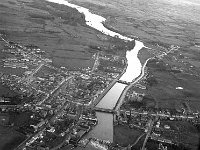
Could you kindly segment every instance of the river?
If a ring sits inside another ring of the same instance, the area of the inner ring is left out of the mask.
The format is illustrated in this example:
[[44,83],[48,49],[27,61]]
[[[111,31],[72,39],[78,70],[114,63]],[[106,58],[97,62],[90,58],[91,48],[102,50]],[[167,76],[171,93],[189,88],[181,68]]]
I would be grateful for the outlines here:
[[[121,80],[128,82],[131,82],[141,74],[141,70],[142,66],[139,59],[138,59],[137,55],[139,51],[142,47],[144,47],[143,43],[138,41],[135,41],[135,46],[131,51],[127,51],[126,54],[127,61],[128,65],[125,72],[120,79]],[[126,86],[125,84],[117,83],[116,83],[102,99],[97,105],[96,107],[108,109],[113,109],[115,106],[121,94],[125,88]]]
[[108,109],[113,109],[115,107],[116,103],[116,102],[119,98],[121,94],[126,86],[125,84],[117,83],[109,90],[109,91],[102,99],[97,105],[96,107]]
[[[85,15],[86,24],[91,27],[107,35],[114,37],[116,36],[121,39],[125,40],[130,41],[134,40],[128,37],[122,35],[118,33],[112,31],[104,27],[103,23],[106,19],[103,17],[92,13],[86,8],[73,4],[69,3],[68,1],[62,0],[47,0],[47,1],[65,5],[76,9],[81,13]],[[142,66],[139,59],[138,58],[138,54],[139,50],[145,47],[142,42],[135,40],[135,44],[135,47],[131,50],[126,52],[126,56],[128,65],[125,72],[120,79],[121,80],[129,82],[133,81],[136,78],[140,75]],[[86,138],[93,137],[106,140],[113,142],[113,115],[108,113],[105,113],[97,112],[98,125],[86,136]],[[96,106],[100,108],[113,109],[117,102],[126,85],[120,83],[116,83],[108,92]]]

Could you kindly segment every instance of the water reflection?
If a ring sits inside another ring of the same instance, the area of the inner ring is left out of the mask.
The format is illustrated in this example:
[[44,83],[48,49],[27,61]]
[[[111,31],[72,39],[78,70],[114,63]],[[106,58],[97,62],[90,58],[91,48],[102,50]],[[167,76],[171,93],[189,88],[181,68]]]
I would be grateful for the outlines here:
[[102,99],[97,105],[96,107],[108,109],[113,109],[115,106],[122,92],[126,86],[125,84],[117,83],[109,90],[109,91]]
[[97,117],[98,119],[98,123],[93,130],[89,132],[89,134],[84,137],[86,138],[95,137],[99,139],[109,140],[109,141],[113,142],[113,114],[104,113],[100,112],[96,112]]
[[139,60],[137,55],[138,55],[139,50],[143,48],[144,47],[143,43],[139,41],[135,41],[135,46],[131,51],[127,51],[126,53],[126,57],[128,62],[128,65],[126,71],[120,79],[121,80],[125,81],[130,82],[136,78],[140,75],[142,66],[140,60]]
[[68,1],[62,0],[47,0],[47,1],[56,3],[61,4],[63,4],[76,9],[81,13],[83,13],[85,16],[86,24],[105,34],[113,37],[116,36],[120,38],[121,39],[132,41],[134,39],[129,38],[118,33],[112,31],[104,27],[105,26],[101,23],[105,22],[106,19],[104,17],[94,14],[89,11],[89,9],[73,4],[69,3]]

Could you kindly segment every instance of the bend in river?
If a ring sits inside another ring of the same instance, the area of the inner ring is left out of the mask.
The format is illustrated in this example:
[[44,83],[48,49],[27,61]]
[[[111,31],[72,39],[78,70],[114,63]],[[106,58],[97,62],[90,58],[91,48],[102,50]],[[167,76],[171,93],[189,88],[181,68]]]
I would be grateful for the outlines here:
[[[122,35],[118,33],[112,31],[104,27],[103,22],[105,22],[106,19],[104,17],[94,14],[89,11],[89,9],[73,4],[69,3],[68,1],[62,0],[47,0],[47,1],[55,3],[61,4],[77,9],[79,12],[84,14],[85,16],[86,24],[91,27],[103,33],[112,37],[114,37],[116,36],[121,39],[130,41],[135,40],[128,37]],[[120,79],[125,81],[130,82],[134,79],[140,75],[141,71],[141,66],[142,68],[140,61],[137,56],[139,50],[145,47],[142,42],[136,40],[135,43],[135,47],[131,50],[126,52],[126,56],[128,64],[126,71]]]
[[[118,33],[112,31],[104,27],[103,23],[106,19],[104,17],[94,14],[93,14],[86,8],[73,4],[70,3],[64,0],[46,0],[50,2],[51,2],[65,5],[76,9],[81,13],[85,15],[86,24],[91,27],[103,33],[112,37],[116,36],[121,39],[128,41],[130,41],[135,40],[130,38],[129,38]],[[126,56],[128,65],[125,72],[120,79],[124,81],[131,82],[141,74],[142,65],[141,65],[140,61],[137,56],[140,49],[144,48],[145,47],[142,42],[136,40],[135,43],[135,47],[131,50],[126,52]],[[97,115],[97,119],[99,120],[99,124],[87,135],[86,134],[86,138],[92,137],[96,137],[100,139],[103,139],[108,140],[112,142],[113,140],[113,115],[111,114],[98,112]],[[116,83],[107,93],[97,105],[98,108],[112,109],[114,108],[121,94],[126,86],[126,85],[120,83]]]

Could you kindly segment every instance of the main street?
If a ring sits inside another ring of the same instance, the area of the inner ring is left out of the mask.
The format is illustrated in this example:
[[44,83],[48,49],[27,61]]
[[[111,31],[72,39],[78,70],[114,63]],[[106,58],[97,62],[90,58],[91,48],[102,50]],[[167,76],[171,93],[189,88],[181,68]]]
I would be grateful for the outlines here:
[[92,70],[92,72],[96,70],[99,64],[99,52],[97,52],[97,54],[95,56],[95,60]]
[[48,95],[48,96],[41,101],[40,101],[35,105],[40,105],[46,101],[47,100],[51,98],[55,95],[56,95],[59,90],[63,87],[64,87],[65,83],[66,85],[67,83],[70,79],[74,78],[74,76],[71,76],[67,78],[62,80],[58,86],[49,94]]
[[37,73],[42,67],[44,64],[45,63],[43,63],[39,64],[39,65],[36,69],[32,71],[30,75],[26,77],[22,77],[19,81],[19,83],[22,82],[30,80],[30,82],[32,77],[33,79],[33,75]]

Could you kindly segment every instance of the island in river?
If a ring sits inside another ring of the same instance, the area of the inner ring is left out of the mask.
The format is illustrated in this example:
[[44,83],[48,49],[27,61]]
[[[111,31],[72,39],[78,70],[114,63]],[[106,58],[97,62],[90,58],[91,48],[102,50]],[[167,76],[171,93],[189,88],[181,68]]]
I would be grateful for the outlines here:
[[[17,135],[3,140],[0,149],[19,149],[23,148],[30,149],[40,148],[61,149],[70,149],[77,145],[76,149],[123,149],[127,148],[138,149],[145,148],[152,149],[163,148],[174,149],[198,149],[199,141],[199,112],[198,91],[199,85],[198,54],[199,43],[198,24],[198,1],[173,2],[169,0],[158,2],[154,0],[141,2],[136,0],[112,1],[101,0],[85,1],[78,0],[71,2],[89,9],[93,14],[97,14],[104,21],[100,28],[88,20],[86,15],[87,9],[56,4],[57,3],[68,3],[61,0],[54,3],[36,0],[19,0],[9,1],[5,0],[1,2],[1,21],[0,28],[2,41],[1,42],[1,83],[8,89],[24,96],[18,97],[19,101],[18,105],[13,103],[13,96],[8,92],[2,96],[1,101],[1,133],[6,136],[10,132]],[[142,40],[147,48],[137,48],[137,43],[130,39]],[[92,103],[97,103],[96,107],[89,107]],[[151,12],[150,19],[144,17]],[[16,120],[22,118],[21,124]],[[13,131],[5,131],[10,127]],[[134,66],[129,64],[140,64]],[[21,143],[23,138],[27,139]],[[111,37],[109,33],[116,37]],[[98,124],[94,120],[98,119]]]

